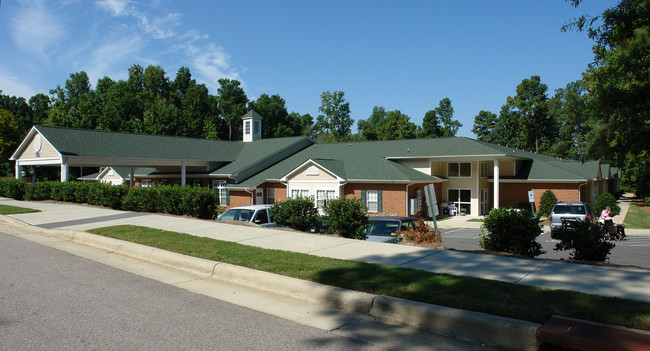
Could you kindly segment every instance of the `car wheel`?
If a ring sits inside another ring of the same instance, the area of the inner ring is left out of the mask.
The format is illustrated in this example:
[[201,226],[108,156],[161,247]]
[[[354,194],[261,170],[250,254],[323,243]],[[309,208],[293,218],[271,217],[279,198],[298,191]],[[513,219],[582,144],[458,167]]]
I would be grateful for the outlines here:
[[552,229],[550,231],[550,235],[552,239],[556,239],[556,235]]

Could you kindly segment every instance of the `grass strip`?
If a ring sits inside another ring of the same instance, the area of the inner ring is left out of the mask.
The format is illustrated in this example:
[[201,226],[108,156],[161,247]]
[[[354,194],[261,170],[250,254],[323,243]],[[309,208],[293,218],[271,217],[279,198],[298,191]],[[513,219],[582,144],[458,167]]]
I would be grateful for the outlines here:
[[632,202],[629,207],[628,211],[625,217],[624,222],[627,228],[636,229],[650,229],[650,214],[639,207],[637,203]]
[[433,304],[480,312],[539,323],[544,323],[552,314],[645,330],[650,330],[650,303],[562,290],[555,290],[476,278],[454,276],[404,268],[327,258],[298,253],[253,247],[235,243],[144,227],[126,225],[93,229],[88,232],[118,239],[137,243],[187,255],[246,267],[334,286],[381,295],[386,295]]
[[15,214],[28,213],[41,212],[40,210],[25,208],[7,205],[0,205],[0,215],[8,215]]

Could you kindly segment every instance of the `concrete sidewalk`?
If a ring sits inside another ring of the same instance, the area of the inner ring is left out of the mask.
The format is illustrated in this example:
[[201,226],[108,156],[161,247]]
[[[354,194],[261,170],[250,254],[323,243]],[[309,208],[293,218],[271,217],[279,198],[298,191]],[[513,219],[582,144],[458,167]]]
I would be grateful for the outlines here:
[[88,229],[125,224],[137,225],[173,231],[265,248],[297,252],[326,257],[411,268],[440,273],[481,278],[554,289],[572,290],[592,294],[625,298],[650,302],[650,272],[646,271],[498,256],[455,251],[437,250],[411,246],[377,243],[273,229],[225,224],[213,221],[174,216],[128,212],[81,205],[46,202],[17,201],[0,197],[0,204],[38,209],[42,212],[12,215],[8,216],[29,225],[45,229],[65,229],[83,231]]

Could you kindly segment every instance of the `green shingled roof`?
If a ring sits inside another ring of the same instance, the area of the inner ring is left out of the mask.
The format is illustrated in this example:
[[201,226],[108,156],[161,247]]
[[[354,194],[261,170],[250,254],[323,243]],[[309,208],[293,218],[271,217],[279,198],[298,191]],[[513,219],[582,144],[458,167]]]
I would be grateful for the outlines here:
[[90,130],[40,126],[34,126],[48,142],[49,141],[63,156],[75,156],[154,159],[216,161],[234,161],[245,143],[239,141],[219,141],[193,138],[153,135],[136,134]]

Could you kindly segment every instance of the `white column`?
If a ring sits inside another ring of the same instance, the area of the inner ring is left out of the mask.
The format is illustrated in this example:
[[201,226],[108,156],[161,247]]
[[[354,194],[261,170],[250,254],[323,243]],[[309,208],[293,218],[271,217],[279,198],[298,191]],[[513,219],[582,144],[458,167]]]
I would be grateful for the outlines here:
[[184,163],[182,163],[181,168],[181,184],[182,186],[186,185],[186,167]]
[[493,208],[499,208],[499,160],[495,158],[494,163],[494,188],[493,186],[494,194],[494,201]]
[[134,169],[132,166],[130,169],[130,187],[133,188],[135,187],[135,182]]
[[17,179],[21,179],[22,177],[22,167],[19,162],[20,161],[16,160],[15,167],[15,178]]
[[61,164],[61,182],[67,182],[68,180],[69,170],[69,166],[67,163],[63,162]]

